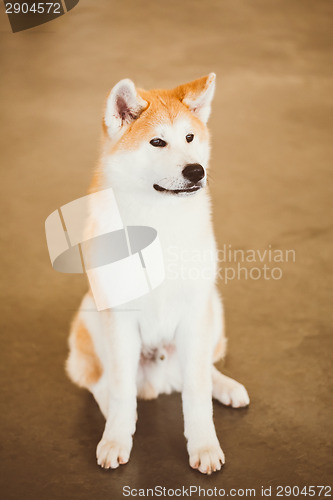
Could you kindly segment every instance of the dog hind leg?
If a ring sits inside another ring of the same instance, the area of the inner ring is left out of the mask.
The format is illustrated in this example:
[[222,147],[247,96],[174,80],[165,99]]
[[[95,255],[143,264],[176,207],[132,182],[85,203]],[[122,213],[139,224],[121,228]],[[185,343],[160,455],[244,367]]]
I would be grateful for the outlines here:
[[69,355],[66,362],[66,372],[71,380],[80,387],[83,387],[89,389],[97,383],[102,376],[103,370],[100,360],[96,353],[92,337],[83,316],[82,312],[79,310],[72,324],[69,340]]
[[214,398],[223,404],[229,406],[236,408],[244,407],[249,405],[250,401],[248,394],[244,386],[230,377],[228,377],[217,370],[216,367],[212,366],[213,394],[213,398]]

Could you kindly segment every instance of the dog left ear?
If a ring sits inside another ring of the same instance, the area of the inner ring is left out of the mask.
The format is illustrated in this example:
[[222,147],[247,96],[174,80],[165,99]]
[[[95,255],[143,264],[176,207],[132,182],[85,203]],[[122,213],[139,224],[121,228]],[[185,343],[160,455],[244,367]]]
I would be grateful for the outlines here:
[[148,106],[148,103],[139,96],[133,82],[129,79],[125,79],[118,82],[111,91],[107,99],[104,120],[111,138],[115,136],[120,130],[138,118],[143,110]]
[[205,124],[207,123],[211,110],[211,104],[214,94],[216,77],[215,73],[210,73],[209,75],[180,86],[175,89],[179,99]]

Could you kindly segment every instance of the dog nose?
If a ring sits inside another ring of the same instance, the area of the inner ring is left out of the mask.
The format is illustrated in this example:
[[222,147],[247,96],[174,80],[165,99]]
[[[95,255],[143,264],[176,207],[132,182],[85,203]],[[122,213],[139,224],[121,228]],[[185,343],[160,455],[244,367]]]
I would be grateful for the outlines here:
[[204,169],[200,164],[194,163],[196,164],[190,164],[186,165],[182,172],[183,176],[188,180],[194,183],[195,183],[199,182],[203,177],[204,179],[205,173]]

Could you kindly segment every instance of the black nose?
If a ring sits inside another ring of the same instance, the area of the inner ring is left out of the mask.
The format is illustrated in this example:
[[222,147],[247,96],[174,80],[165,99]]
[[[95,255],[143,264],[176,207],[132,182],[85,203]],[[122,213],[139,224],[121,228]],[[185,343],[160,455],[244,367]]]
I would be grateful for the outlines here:
[[186,165],[182,172],[183,176],[188,180],[194,183],[195,183],[199,182],[203,177],[204,179],[205,173],[204,169],[200,164],[194,163],[196,164],[190,164]]

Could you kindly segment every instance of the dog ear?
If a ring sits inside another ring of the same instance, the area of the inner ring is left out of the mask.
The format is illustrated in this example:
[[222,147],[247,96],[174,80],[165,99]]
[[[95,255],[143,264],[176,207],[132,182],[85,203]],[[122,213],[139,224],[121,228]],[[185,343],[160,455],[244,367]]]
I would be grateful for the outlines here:
[[147,107],[148,103],[139,96],[133,82],[129,79],[123,79],[116,84],[112,89],[107,99],[104,121],[109,133],[110,137],[112,137],[118,133],[122,128],[138,118],[143,110]]
[[175,89],[179,99],[205,124],[207,123],[211,110],[211,103],[214,95],[215,87],[215,81],[216,77],[215,73],[210,73],[209,75],[180,86]]

